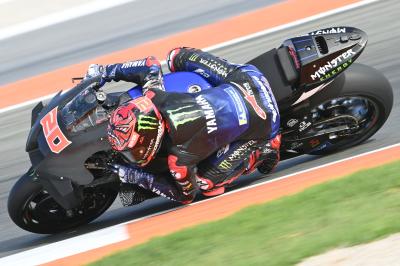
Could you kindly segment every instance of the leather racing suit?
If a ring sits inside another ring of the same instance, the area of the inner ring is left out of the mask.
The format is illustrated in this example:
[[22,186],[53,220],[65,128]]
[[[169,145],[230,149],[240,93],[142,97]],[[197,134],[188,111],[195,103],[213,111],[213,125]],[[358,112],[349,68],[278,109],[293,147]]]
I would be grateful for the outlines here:
[[184,71],[195,72],[207,80],[214,88],[194,93],[177,93],[164,91],[162,81],[162,72],[159,62],[152,57],[141,60],[105,66],[102,77],[106,81],[117,81],[122,80],[139,84],[144,88],[143,92],[155,105],[166,122],[167,132],[163,140],[168,142],[168,165],[172,176],[150,174],[134,166],[118,166],[117,172],[123,181],[133,183],[173,200],[188,203],[193,200],[195,191],[199,189],[207,196],[217,195],[223,193],[226,185],[241,175],[249,173],[258,167],[262,172],[270,172],[279,160],[280,137],[279,132],[280,118],[277,105],[268,82],[255,66],[233,64],[203,51],[189,48],[176,48],[169,53],[167,62],[171,72]]

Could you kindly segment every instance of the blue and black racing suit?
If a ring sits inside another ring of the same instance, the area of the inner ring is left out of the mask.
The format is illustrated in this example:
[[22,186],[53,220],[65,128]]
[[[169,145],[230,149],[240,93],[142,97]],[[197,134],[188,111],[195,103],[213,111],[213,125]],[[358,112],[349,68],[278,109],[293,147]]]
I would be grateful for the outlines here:
[[170,144],[168,148],[168,165],[173,178],[167,176],[150,174],[133,167],[123,171],[126,180],[171,199],[187,203],[193,199],[194,192],[200,189],[206,196],[222,194],[225,186],[239,176],[250,172],[257,167],[263,172],[268,172],[273,169],[279,160],[280,137],[279,133],[280,117],[276,102],[268,82],[261,72],[254,66],[233,64],[200,50],[188,48],[178,48],[171,51],[168,56],[168,65],[171,72],[182,71],[196,72],[207,80],[215,88],[194,93],[181,93],[167,92],[163,90],[160,65],[152,57],[145,59],[146,65],[136,61],[106,66],[103,77],[109,80],[121,80],[134,82],[145,87],[145,93],[153,102],[166,122],[168,133],[164,137]]

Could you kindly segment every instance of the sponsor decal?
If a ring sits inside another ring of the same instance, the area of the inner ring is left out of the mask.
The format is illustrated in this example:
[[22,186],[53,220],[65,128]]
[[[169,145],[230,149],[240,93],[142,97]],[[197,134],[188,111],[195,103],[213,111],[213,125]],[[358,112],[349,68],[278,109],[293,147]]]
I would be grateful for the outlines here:
[[234,82],[230,82],[233,84],[237,86],[242,92],[245,96],[246,101],[251,105],[258,116],[264,120],[266,120],[266,114],[263,109],[259,106],[249,84],[250,83],[244,83],[245,88],[244,88],[240,85]]
[[152,187],[151,190],[152,192],[160,196],[167,198],[171,200],[175,200],[174,199],[168,196],[164,193],[162,192],[158,189],[154,187]]
[[40,121],[46,141],[50,149],[53,153],[59,153],[71,144],[72,142],[68,140],[61,130],[58,124],[57,116],[58,106],[57,106],[44,116]]
[[225,170],[229,170],[232,166],[232,164],[226,160],[223,160],[218,166],[219,168]]
[[193,53],[189,58],[188,60],[194,62],[198,59],[199,55],[200,54],[194,53]]
[[205,99],[203,95],[200,95],[195,98],[197,100],[196,101],[202,109],[204,113],[206,120],[207,129],[207,133],[209,134],[213,132],[218,130],[215,114],[215,113],[209,102]]
[[163,124],[162,123],[158,123],[158,130],[156,138],[151,140],[149,145],[143,158],[148,158],[148,156],[154,156],[154,155],[158,149],[163,136],[164,130]]
[[228,151],[230,146],[228,143],[227,145],[223,147],[217,151],[217,155],[216,155],[218,159],[220,157]]
[[246,125],[248,122],[246,108],[244,103],[242,100],[240,95],[232,88],[227,88],[223,90],[231,97],[232,101],[233,100],[237,115],[238,119],[238,122],[240,126],[242,125]]
[[171,110],[167,110],[169,117],[172,122],[174,127],[177,129],[178,126],[197,120],[197,119],[202,117],[202,113],[201,110],[191,110],[195,106],[191,105],[187,105],[189,106],[185,106],[175,109]]
[[278,114],[277,108],[274,107],[277,106],[274,98],[270,96],[273,94],[269,83],[265,77],[261,77],[261,80],[260,78],[256,76],[252,76],[254,80],[255,79],[256,80],[260,87],[265,99],[266,99],[267,105],[269,109],[272,113],[272,119],[275,124]]
[[229,155],[227,159],[223,160],[218,166],[220,168],[226,170],[230,169],[232,166],[232,162],[236,161],[234,160],[242,159],[243,155],[247,152],[247,150],[257,143],[255,140],[251,140],[241,145],[236,149],[235,149],[233,153]]
[[150,111],[152,109],[153,105],[152,101],[148,98],[144,96],[137,98],[131,101],[134,105],[135,104],[140,111],[146,113]]
[[309,127],[310,127],[312,123],[310,122],[302,121],[299,125],[299,132],[301,132],[305,130]]
[[290,127],[290,128],[295,126],[299,121],[300,120],[296,119],[293,118],[288,121],[287,122],[287,126]]
[[293,106],[309,98],[326,87],[331,83],[334,81],[332,80],[328,82],[320,85],[317,87],[309,91],[304,92],[296,102],[291,105]]
[[216,61],[212,59],[211,60],[207,60],[202,58],[200,58],[200,64],[207,66],[209,68],[213,71],[225,78],[226,78],[228,74],[228,70],[227,68]]
[[255,140],[251,140],[247,142],[238,147],[232,154],[228,156],[228,160],[232,161],[237,159],[241,157],[250,147],[257,143]]
[[[312,80],[320,79],[326,75],[329,71],[336,68],[344,62],[349,63],[344,68],[348,66],[352,62],[350,57],[357,54],[352,50],[354,49],[350,49],[345,52],[339,55],[339,56],[328,62],[323,66],[320,67],[315,73],[311,75]],[[339,72],[342,70],[338,71]]]
[[291,142],[290,149],[290,150],[294,150],[299,148],[303,146],[303,143],[299,142],[293,142],[292,144]]
[[325,74],[324,76],[320,78],[320,81],[323,81],[341,72],[346,68],[352,64],[352,59],[349,60],[342,65],[337,68],[333,70],[329,73]]
[[318,139],[313,139],[309,141],[310,146],[313,148],[319,145],[320,144],[320,140]]
[[206,78],[206,79],[210,77],[210,75],[204,71],[205,70],[198,68],[200,69],[196,69],[194,72],[201,75],[202,76]]
[[346,28],[335,27],[337,28],[331,27],[333,28],[327,29],[319,30],[309,33],[309,35],[313,35],[328,34],[345,33],[346,33]]
[[158,119],[152,116],[142,115],[140,114],[138,117],[137,123],[138,127],[138,131],[145,130],[152,130],[157,129],[158,125],[159,127],[159,123]]
[[127,68],[134,67],[145,66],[146,60],[146,59],[143,60],[131,61],[123,63],[124,64],[120,67],[123,68]]

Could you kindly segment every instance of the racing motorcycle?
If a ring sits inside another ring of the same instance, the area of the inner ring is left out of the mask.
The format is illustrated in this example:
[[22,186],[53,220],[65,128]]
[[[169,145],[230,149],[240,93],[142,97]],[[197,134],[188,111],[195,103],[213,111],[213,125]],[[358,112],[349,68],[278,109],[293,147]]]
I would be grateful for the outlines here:
[[[98,86],[98,78],[83,80],[69,91],[55,95],[45,106],[41,101],[32,109],[31,128],[26,145],[32,165],[26,174],[22,175],[11,190],[8,201],[8,211],[11,218],[21,228],[35,233],[52,234],[71,229],[90,222],[106,211],[114,201],[119,193],[124,205],[133,205],[155,196],[152,192],[146,191],[135,185],[122,185],[117,177],[107,167],[108,163],[125,161],[123,156],[113,151],[107,140],[106,131],[108,116],[122,103],[141,96],[141,88],[135,87],[127,91],[107,93]],[[276,98],[281,116],[281,130],[282,137],[281,156],[282,160],[305,154],[313,154],[324,155],[356,145],[368,139],[385,123],[392,109],[393,95],[391,86],[386,78],[379,72],[370,66],[354,63],[367,45],[367,34],[361,30],[351,27],[333,27],[311,32],[305,35],[286,40],[279,48],[268,51],[247,62],[254,65],[265,75]],[[164,75],[165,90],[186,93],[194,93],[212,88],[198,73],[178,72]],[[156,159],[146,167],[147,171],[157,173],[167,170],[166,158],[161,151]]]

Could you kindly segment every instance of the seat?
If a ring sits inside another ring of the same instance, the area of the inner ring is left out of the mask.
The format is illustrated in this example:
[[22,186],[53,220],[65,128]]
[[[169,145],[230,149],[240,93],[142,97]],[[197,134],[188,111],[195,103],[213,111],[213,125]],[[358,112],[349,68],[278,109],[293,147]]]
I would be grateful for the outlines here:
[[292,103],[293,93],[293,86],[297,81],[299,77],[299,74],[295,67],[292,57],[290,55],[287,47],[284,46],[276,50],[275,48],[251,60],[246,64],[251,64],[255,66],[262,72],[269,82],[272,90],[277,101],[280,110],[287,108]]

